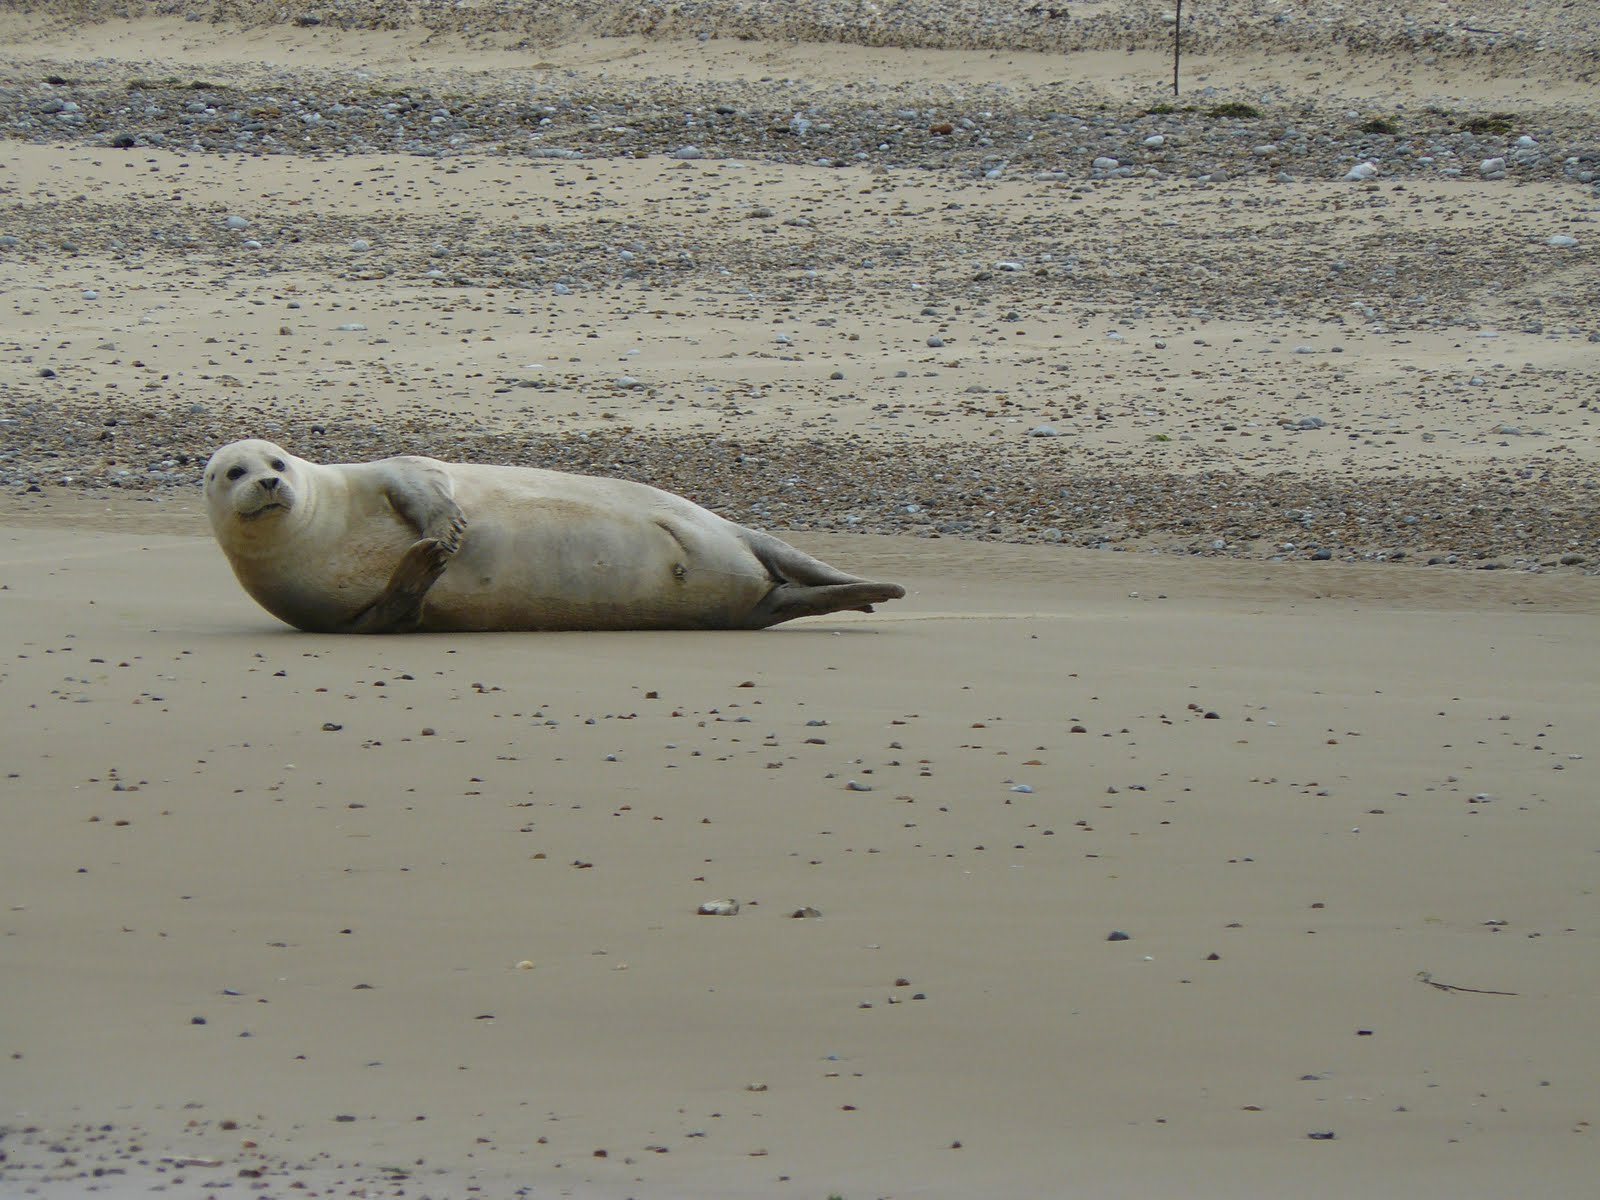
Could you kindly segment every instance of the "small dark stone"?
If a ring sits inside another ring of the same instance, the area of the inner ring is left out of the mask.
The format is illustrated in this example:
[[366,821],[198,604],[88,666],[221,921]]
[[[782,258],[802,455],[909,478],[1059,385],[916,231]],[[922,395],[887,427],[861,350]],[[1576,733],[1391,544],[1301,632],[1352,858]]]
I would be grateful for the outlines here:
[[127,149],[136,146],[137,142],[136,138],[132,134],[123,133],[113,136],[109,144],[115,148]]
[[1307,1137],[1313,1140],[1335,1140],[1336,1136],[1334,1131],[1329,1130],[1325,1131],[1313,1131],[1308,1133]]
[[1131,936],[1126,932],[1119,930],[1113,930],[1107,935],[1106,940],[1111,942],[1131,940]]

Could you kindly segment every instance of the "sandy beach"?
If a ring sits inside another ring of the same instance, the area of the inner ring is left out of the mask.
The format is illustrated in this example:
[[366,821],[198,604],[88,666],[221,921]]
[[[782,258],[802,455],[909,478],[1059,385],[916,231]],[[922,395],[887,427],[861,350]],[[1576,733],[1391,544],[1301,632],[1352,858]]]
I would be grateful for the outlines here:
[[[1590,1197],[1596,1170],[1600,687],[1599,18],[1585,9],[1365,3],[1202,6],[1175,99],[1161,15],[1142,5],[816,4],[305,6],[12,5],[0,21],[0,690],[0,970],[0,1197],[639,1197]],[[905,600],[756,633],[575,633],[336,637],[296,633],[248,599],[210,536],[198,481],[213,448],[255,434],[320,463],[411,453],[624,476],[672,489],[862,575],[904,584]]]

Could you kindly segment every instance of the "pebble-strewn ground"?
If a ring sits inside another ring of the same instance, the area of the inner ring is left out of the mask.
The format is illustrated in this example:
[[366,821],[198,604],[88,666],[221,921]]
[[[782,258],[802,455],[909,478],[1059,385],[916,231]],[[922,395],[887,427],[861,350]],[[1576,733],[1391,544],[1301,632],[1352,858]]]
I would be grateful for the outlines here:
[[[248,271],[466,293],[485,288],[535,297],[771,286],[776,306],[847,326],[889,312],[940,330],[965,311],[1003,329],[1060,309],[1137,334],[1174,319],[1255,323],[1289,341],[1297,329],[1484,333],[1493,325],[1542,342],[1559,361],[1538,364],[1547,407],[1584,421],[1599,373],[1566,367],[1600,340],[1597,239],[1586,234],[1600,195],[1596,107],[1572,100],[1600,62],[1595,9],[1561,9],[1535,29],[1506,29],[1495,7],[1234,4],[1194,19],[1193,49],[1401,48],[1416,67],[1500,76],[1546,71],[1572,84],[1520,103],[1320,92],[1315,83],[1108,90],[1078,78],[1001,84],[573,70],[557,54],[522,71],[393,72],[379,68],[29,57],[0,60],[0,134],[28,145],[99,149],[159,168],[190,157],[530,162],[603,172],[607,164],[645,159],[704,167],[735,160],[849,172],[864,193],[897,177],[948,180],[961,199],[867,224],[800,207],[732,200],[740,220],[673,224],[608,213],[534,230],[494,213],[396,209],[381,222],[325,204],[236,217],[179,188],[155,212],[91,194],[36,193],[0,206],[0,259],[15,280],[67,263],[215,270],[218,289],[256,252]],[[307,457],[339,460],[413,451],[631,475],[682,491],[738,519],[776,527],[905,532],[1232,556],[1373,558],[1545,569],[1600,561],[1600,512],[1588,433],[1545,457],[1366,473],[1355,459],[1270,466],[1233,461],[1072,460],[1046,439],[1077,432],[1041,399],[1005,444],[944,436],[937,461],[805,422],[690,437],[654,429],[581,429],[418,410],[377,426],[308,396],[279,396],[264,430],[259,406],[149,384],[137,404],[80,381],[69,353],[17,338],[26,362],[0,393],[0,482],[15,493],[46,487],[191,488],[210,449],[237,436],[273,430]],[[449,33],[543,44],[564,33],[649,34],[696,51],[730,37],[838,39],[872,46],[1161,49],[1172,29],[1150,5],[584,5],[410,6],[407,19]],[[186,25],[279,23],[306,32],[395,28],[392,5],[244,5],[42,6],[38,36],[93,15],[183,16]],[[1141,204],[1107,232],[1074,244],[1075,211],[1122,194]],[[1270,420],[1292,434],[1322,427],[1324,397],[1284,394]],[[950,405],[972,416],[1010,402],[981,372]],[[1453,200],[1491,196],[1501,207],[1460,232],[1448,223]],[[508,375],[496,389],[556,395],[591,384]],[[985,185],[1033,186],[1032,208],[985,204]],[[1478,437],[1530,440],[1545,430],[1491,418]],[[1337,432],[1370,447],[1393,430],[1377,424]],[[1465,361],[1451,388],[1495,386]],[[622,397],[647,384],[615,372],[605,386]],[[1244,370],[1239,381],[1259,397],[1277,385]]]
[[302,417],[281,421],[196,410],[137,411],[117,418],[76,406],[6,418],[7,449],[0,453],[0,479],[15,491],[57,484],[134,490],[196,488],[211,448],[256,433],[281,440],[315,461],[356,461],[402,453],[442,455],[461,461],[502,462],[633,478],[685,494],[735,520],[765,528],[953,536],[1229,557],[1351,557],[1499,568],[1593,567],[1599,503],[1589,469],[1492,471],[1452,480],[1322,478],[1283,474],[1063,471],[1026,445],[946,455],[937,466],[880,447],[768,437],[681,439],[633,433],[533,437],[471,425],[447,430],[423,421],[376,427],[367,419]]
[[[422,26],[441,32],[469,35],[509,34],[530,45],[546,44],[573,34],[729,37],[889,46],[1069,52],[1086,49],[1165,49],[1171,42],[1175,8],[1142,0],[1077,0],[1049,3],[1032,0],[814,0],[800,5],[760,0],[546,0],[464,4],[451,0],[413,0],[401,6],[382,0],[292,0],[288,3],[236,0],[84,0],[67,4],[22,0],[13,7],[65,16],[181,16],[188,20],[375,30]],[[1370,0],[1192,0],[1185,22],[1185,41],[1195,52],[1263,48],[1280,52],[1337,46],[1360,52],[1513,60],[1529,51],[1594,67],[1599,20],[1590,6],[1546,2],[1509,8],[1492,0],[1453,0],[1448,4],[1387,4]]]

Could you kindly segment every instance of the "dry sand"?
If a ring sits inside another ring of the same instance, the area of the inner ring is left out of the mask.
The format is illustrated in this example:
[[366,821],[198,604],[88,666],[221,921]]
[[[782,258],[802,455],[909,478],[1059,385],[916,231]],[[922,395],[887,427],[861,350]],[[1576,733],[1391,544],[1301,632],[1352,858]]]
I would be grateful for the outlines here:
[[[231,5],[220,20],[83,21],[81,6],[0,15],[0,104],[9,133],[0,215],[0,553],[0,967],[0,1195],[543,1197],[1591,1197],[1596,1177],[1600,686],[1596,271],[1592,14],[1533,4],[1524,35],[1393,32],[1423,5],[1299,6],[1360,52],[1210,33],[1194,79],[1268,111],[1237,129],[1199,113],[1150,116],[1157,48],[1105,49],[1135,5],[1091,5],[1068,81],[1035,13],[1016,50],[856,47],[679,35],[545,39],[532,55],[502,9],[456,9],[447,32],[294,26]],[[881,610],[750,634],[594,634],[337,639],[287,631],[247,600],[207,536],[195,479],[211,447],[259,432],[319,460],[410,451],[557,464],[661,482],[911,594]],[[450,108],[432,152],[335,142],[235,154],[236,111],[273,137],[333,99],[427,96],[419,117]],[[1033,118],[1056,97],[1145,136],[1165,119],[1174,145],[1117,180]],[[1511,111],[1543,150],[1493,179],[1415,161],[1425,142],[1467,149],[1462,121]],[[708,158],[670,159],[683,115],[720,88],[739,112],[809,113],[835,131],[778,134],[730,113]],[[1351,111],[1435,123],[1406,151],[1384,142],[1380,181],[1344,183]],[[919,113],[903,144],[845,167],[817,165],[807,137],[836,159],[905,104]],[[536,91],[575,159],[532,158],[518,105]],[[1289,183],[1250,146],[1311,130]],[[638,90],[637,156],[607,139],[627,88]],[[203,96],[191,143],[150,141]],[[948,152],[925,112],[976,126]],[[51,125],[50,99],[77,96],[87,122]],[[1029,167],[983,176],[995,146]]]

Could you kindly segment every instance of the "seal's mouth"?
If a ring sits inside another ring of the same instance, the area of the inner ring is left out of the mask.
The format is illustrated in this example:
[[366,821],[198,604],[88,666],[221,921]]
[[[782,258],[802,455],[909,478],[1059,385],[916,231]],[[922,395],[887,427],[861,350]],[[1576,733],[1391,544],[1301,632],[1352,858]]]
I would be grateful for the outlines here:
[[287,511],[289,505],[275,501],[263,505],[256,509],[249,512],[239,514],[241,520],[248,521],[253,521],[268,513],[276,510]]

